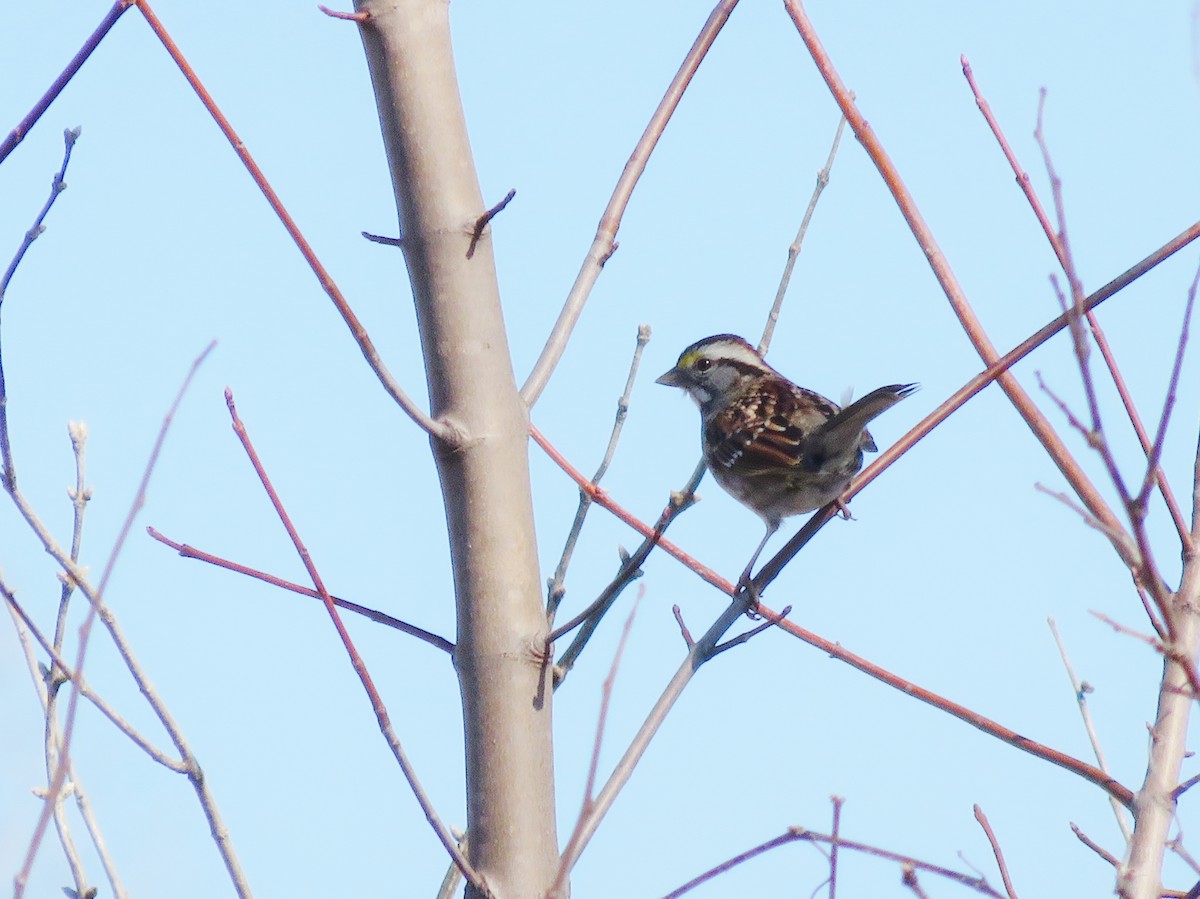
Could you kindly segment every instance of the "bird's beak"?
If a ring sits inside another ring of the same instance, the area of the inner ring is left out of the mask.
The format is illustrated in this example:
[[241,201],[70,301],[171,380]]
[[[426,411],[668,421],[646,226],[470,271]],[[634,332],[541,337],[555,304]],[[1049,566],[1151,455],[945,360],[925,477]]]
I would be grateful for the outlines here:
[[684,386],[681,378],[681,374],[678,368],[673,368],[656,379],[655,383],[662,385],[682,388]]

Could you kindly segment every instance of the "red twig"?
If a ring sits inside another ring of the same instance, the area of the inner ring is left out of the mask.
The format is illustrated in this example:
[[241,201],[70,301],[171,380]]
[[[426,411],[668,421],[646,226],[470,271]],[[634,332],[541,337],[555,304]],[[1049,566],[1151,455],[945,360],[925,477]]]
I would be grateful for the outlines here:
[[1200,698],[1200,674],[1193,660],[1172,647],[1171,643],[1137,631],[1098,611],[1090,610],[1090,614],[1111,627],[1115,632],[1132,637],[1147,644],[1166,657],[1179,664],[1182,668],[1189,683],[1194,697]]
[[[1099,768],[1037,742],[978,713],[896,675],[847,650],[839,644],[825,639],[787,619],[780,619],[777,626],[812,646],[878,680],[951,715],[1022,750],[1068,770],[1099,786],[1127,807],[1132,801],[1132,792]],[[734,596],[737,587],[663,539],[662,547],[726,595]],[[530,431],[535,440],[560,467],[583,489],[589,489],[589,483],[531,423]],[[651,535],[653,531],[609,499],[604,491],[597,491],[595,501],[644,535]],[[815,532],[814,522],[822,522],[833,515],[831,505],[814,516],[780,554],[787,551],[797,539],[804,537],[803,543]],[[760,604],[759,612],[766,617],[779,618],[779,614]],[[767,572],[776,563],[777,556],[762,569],[773,578],[778,572]],[[893,450],[888,450],[871,468],[881,465]],[[756,585],[765,575],[761,573],[755,579]]]
[[380,727],[412,791],[434,831],[467,880],[489,896],[486,885],[479,874],[472,867],[449,830],[441,820],[419,781],[395,732],[385,705],[373,682],[364,662],[356,649],[308,551],[283,505],[252,443],[245,426],[238,414],[231,389],[226,388],[225,396],[234,431],[242,445],[279,518],[327,609],[332,622],[369,699]]
[[[1000,357],[975,313],[943,253],[894,164],[857,107],[852,94],[842,81],[799,0],[785,0],[785,6],[817,67],[859,141],[873,162],[897,204],[971,344],[989,367]],[[1100,494],[1032,399],[1011,374],[1006,372],[995,380],[1075,492],[1098,519],[1113,518]]]
[[320,283],[342,317],[372,370],[390,396],[413,421],[429,434],[453,446],[458,444],[460,435],[450,426],[429,416],[399,386],[384,363],[365,328],[355,314],[337,285],[323,265],[225,115],[220,109],[162,23],[145,0],[136,0],[139,10],[231,145]]
[[688,649],[691,650],[695,644],[694,639],[691,634],[683,619],[681,609],[677,603],[672,606],[673,614]]
[[318,9],[323,13],[328,16],[335,19],[353,21],[362,24],[368,21],[371,17],[370,11],[365,10],[354,12],[345,12],[333,10],[323,5],[318,5]]
[[[153,527],[147,527],[147,534],[157,541],[177,551],[181,557],[197,560],[263,581],[267,583],[298,594],[322,600],[320,592],[264,572],[171,540]],[[447,653],[453,653],[454,644],[438,635],[368,607],[337,597],[331,596],[335,605],[379,623],[411,635]]]
[[1082,831],[1073,821],[1070,824],[1071,829],[1080,841],[1116,869],[1120,868],[1121,864],[1118,858],[1101,847],[1085,834]]
[[[892,447],[882,453],[858,475],[844,498],[852,497],[882,473],[900,454],[919,441],[954,412],[1006,371],[1067,326],[1069,315],[1063,314],[1054,319],[971,379],[914,427]],[[1089,296],[1083,305],[1089,310],[1099,305],[1183,248],[1200,237],[1200,222],[1197,222]],[[786,565],[833,515],[823,510],[816,513],[786,545],[762,567],[753,583],[760,592],[775,579]],[[1118,523],[1115,529],[1104,533],[1122,533]]]
[[975,818],[982,828],[990,844],[1003,880],[1004,886],[1009,899],[1017,899],[1000,845],[985,814],[979,805],[975,804],[973,808]]
[[[1069,267],[1069,261],[1065,248],[1032,186],[1030,176],[1022,166],[978,86],[968,60],[964,55],[961,59],[963,71],[980,110],[1013,171],[1017,181],[1064,271]],[[1145,453],[1150,456],[1152,444],[1124,379],[1120,372],[1110,346],[1095,316],[1089,310],[1086,315],[1087,321],[1132,425]],[[1186,547],[1190,546],[1190,537],[1179,506],[1162,470],[1157,464],[1153,470],[1156,483],[1171,515],[1181,539]]]
[[[562,455],[531,422],[529,429],[531,436],[546,453],[593,501],[613,514],[619,519],[647,539],[656,539],[655,529],[638,519],[609,497],[607,492],[597,487]],[[657,540],[659,546],[711,585],[731,596],[737,591],[732,584],[669,541],[658,535]]]

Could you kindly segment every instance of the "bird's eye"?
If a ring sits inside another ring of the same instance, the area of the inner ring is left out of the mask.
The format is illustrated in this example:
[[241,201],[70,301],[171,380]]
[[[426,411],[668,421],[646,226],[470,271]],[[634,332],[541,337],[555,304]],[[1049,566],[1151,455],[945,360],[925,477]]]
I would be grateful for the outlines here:
[[696,370],[702,373],[707,372],[712,367],[713,363],[711,359],[707,358],[701,358],[695,363]]

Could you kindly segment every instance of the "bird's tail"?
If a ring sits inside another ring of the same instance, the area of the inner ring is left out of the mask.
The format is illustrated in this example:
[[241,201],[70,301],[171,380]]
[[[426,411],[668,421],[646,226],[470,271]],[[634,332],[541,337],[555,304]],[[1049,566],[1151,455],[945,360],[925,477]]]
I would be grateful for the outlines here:
[[830,418],[810,440],[806,449],[806,459],[811,462],[832,458],[853,452],[859,448],[873,451],[877,448],[869,434],[865,443],[861,442],[860,437],[872,420],[897,403],[919,389],[919,383],[891,385],[879,388],[855,401]]

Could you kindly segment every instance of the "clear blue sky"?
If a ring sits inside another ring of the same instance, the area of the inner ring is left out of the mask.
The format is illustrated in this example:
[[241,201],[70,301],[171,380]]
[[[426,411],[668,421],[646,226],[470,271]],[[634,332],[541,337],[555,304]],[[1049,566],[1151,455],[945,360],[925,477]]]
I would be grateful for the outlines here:
[[[20,483],[62,540],[70,533],[68,419],[90,425],[85,562],[101,570],[167,405],[192,358],[214,337],[219,343],[184,403],[107,598],[205,767],[257,896],[433,895],[447,863],[396,768],[321,607],[176,556],[143,536],[140,526],[300,581],[304,575],[229,429],[221,390],[228,385],[331,590],[452,637],[454,619],[440,496],[425,437],[386,399],[325,296],[220,135],[136,11],[129,12],[0,172],[0,258],[6,262],[45,197],[67,127],[83,127],[63,196],[7,294],[1,333]],[[810,12],[843,77],[896,162],[997,346],[1006,350],[1055,315],[1054,259],[969,93],[958,63],[964,52],[1039,191],[1050,198],[1033,135],[1039,88],[1047,87],[1046,130],[1066,195],[1071,240],[1087,290],[1096,289],[1200,217],[1196,7],[1189,3],[1024,3],[812,4]],[[990,815],[1022,896],[1108,895],[1112,872],[1071,835],[1071,821],[1119,855],[1121,838],[1099,790],[899,694],[775,631],[719,658],[689,688],[575,871],[574,896],[656,896],[791,825],[827,830],[830,793],[845,796],[844,835],[964,870],[959,854],[1000,883],[971,804]],[[808,628],[1065,753],[1092,758],[1045,617],[1055,616],[1083,678],[1114,776],[1139,786],[1160,663],[1148,648],[1099,624],[1089,609],[1146,629],[1130,580],[1101,537],[1033,484],[1063,489],[1061,478],[996,388],[987,390],[853,502],[856,520],[828,526],[766,595]],[[607,489],[638,515],[652,519],[698,458],[696,410],[679,394],[651,383],[690,341],[718,331],[758,336],[838,114],[781,5],[746,2],[733,15],[653,157],[577,333],[533,420],[583,470],[599,462],[639,323],[655,329]],[[522,379],[539,352],[628,154],[710,8],[705,4],[485,4],[460,1],[452,9],[463,96],[485,198],[518,192],[494,227],[514,368]],[[356,28],[302,4],[161,1],[156,8],[281,195],[405,386],[422,397],[424,382],[403,258],[359,232],[394,233],[396,212]],[[848,136],[802,253],[770,357],[785,374],[830,396],[916,380],[924,389],[872,426],[886,446],[981,368],[863,150]],[[85,707],[75,746],[76,765],[132,895],[226,896],[227,882],[187,782],[152,763]],[[463,825],[460,717],[453,669],[433,648],[358,620],[350,625],[419,773],[445,819]],[[613,699],[602,765],[614,762],[684,654],[670,605],[702,630],[723,599],[666,556],[655,556]],[[1100,316],[1147,418],[1157,418],[1197,251],[1191,248],[1106,305]],[[15,6],[0,13],[0,129],[16,124],[103,15],[106,2]],[[0,642],[0,872],[15,873],[38,812],[40,713],[12,632]],[[627,599],[555,700],[560,826],[565,840],[579,808],[599,699]],[[671,539],[733,578],[760,537],[759,520],[706,481],[703,502],[675,526]],[[748,864],[695,896],[811,895],[825,876],[825,860],[811,847],[790,847]],[[44,623],[59,593],[53,567],[9,505],[0,503],[0,569]],[[605,584],[635,535],[597,509],[570,572],[566,610],[577,611]],[[576,489],[532,448],[542,567],[551,573],[576,504]],[[1194,359],[1185,369],[1164,464],[1185,507],[1191,490],[1200,397]],[[126,715],[160,737],[107,642],[97,635],[87,675]],[[1077,410],[1082,398],[1067,339],[1059,337],[1016,370],[1037,395],[1036,370]],[[842,895],[905,895],[895,865],[844,857]],[[68,879],[52,835],[43,847],[28,896],[53,896]],[[1112,438],[1130,478],[1140,477],[1139,457],[1108,388],[1102,392]],[[1149,521],[1168,579],[1177,577],[1178,553],[1162,506]],[[1104,473],[1065,425],[1060,429],[1100,484]],[[930,896],[965,895],[926,876]],[[1176,861],[1169,886],[1191,885]]]

